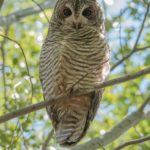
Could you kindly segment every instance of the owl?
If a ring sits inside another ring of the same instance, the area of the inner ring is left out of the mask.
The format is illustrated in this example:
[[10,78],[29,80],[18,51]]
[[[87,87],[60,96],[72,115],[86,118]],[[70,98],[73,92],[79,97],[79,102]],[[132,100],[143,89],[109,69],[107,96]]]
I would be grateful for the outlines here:
[[[58,0],[55,7],[49,24],[48,33],[43,45],[40,57],[40,78],[42,86],[44,98],[46,101],[51,100],[50,105],[46,107],[47,112],[52,122],[55,132],[56,140],[60,145],[64,146],[68,146],[73,145],[80,141],[81,139],[86,133],[89,127],[90,123],[93,119],[97,111],[103,93],[103,89],[94,91],[89,93],[87,92],[95,88],[93,87],[103,82],[106,78],[109,72],[109,47],[105,38],[104,19],[103,15],[102,10],[99,3],[95,0]],[[53,99],[56,97],[64,94],[69,91],[76,94],[81,93],[88,93],[80,96],[73,96],[69,98],[59,100]]]

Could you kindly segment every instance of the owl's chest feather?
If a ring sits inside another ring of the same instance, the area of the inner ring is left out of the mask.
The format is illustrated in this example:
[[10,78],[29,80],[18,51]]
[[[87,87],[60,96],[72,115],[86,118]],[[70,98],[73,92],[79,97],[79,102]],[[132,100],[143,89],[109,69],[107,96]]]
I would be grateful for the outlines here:
[[50,33],[44,43],[41,55],[40,71],[43,88],[47,98],[51,95],[54,96],[58,95],[73,87],[74,89],[85,90],[90,88],[97,84],[105,79],[107,75],[105,70],[108,70],[109,66],[108,59],[109,61],[109,50],[106,42],[103,35],[96,32],[91,32],[90,30],[86,30],[79,33],[75,32],[69,32],[65,34],[61,33],[61,32],[53,34],[55,32],[50,32]]
[[[57,46],[58,44],[59,57],[58,55],[59,63],[58,68],[60,75],[59,77],[61,78],[60,83],[58,83],[60,88],[64,87],[64,89],[68,89],[72,87],[72,85],[76,85],[76,88],[89,88],[94,85],[100,82],[101,75],[102,71],[101,63],[105,60],[105,42],[98,34],[93,36],[90,32],[89,36],[88,34],[83,35],[75,34],[74,36],[70,35],[67,35],[62,38],[62,40],[58,41]],[[78,84],[75,83],[79,82],[78,83]]]
[[59,49],[60,57],[62,57],[67,56],[72,58],[70,59],[74,59],[75,58],[81,60],[89,61],[91,60],[92,62],[97,61],[98,57],[99,59],[104,52],[105,54],[104,50],[105,44],[106,44],[104,38],[97,33],[89,32],[84,32],[82,33],[78,32],[80,33],[76,32],[78,33],[67,34],[60,38],[60,40],[58,40],[57,45],[59,45]]

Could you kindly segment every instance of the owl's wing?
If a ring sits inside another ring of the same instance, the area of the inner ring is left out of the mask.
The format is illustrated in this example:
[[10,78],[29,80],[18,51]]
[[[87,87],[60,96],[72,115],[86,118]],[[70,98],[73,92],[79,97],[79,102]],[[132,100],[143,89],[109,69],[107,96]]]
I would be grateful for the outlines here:
[[46,54],[47,56],[46,46],[47,45],[43,44],[42,49],[40,56],[40,62],[39,75],[42,86],[43,88],[44,81],[46,76],[47,70],[47,65],[45,61],[46,61]]
[[103,92],[103,89],[101,89],[101,90],[93,92],[92,95],[91,108],[90,106],[88,117],[88,118],[91,122],[94,118],[98,109],[100,101],[101,101]]
[[45,99],[47,100],[46,97],[48,93],[46,92],[47,90],[47,85],[48,79],[47,77],[49,72],[53,72],[52,71],[49,67],[50,67],[50,62],[51,64],[50,58],[52,57],[51,55],[51,51],[53,51],[51,44],[51,42],[48,42],[48,39],[46,39],[42,47],[42,50],[40,56],[40,66],[39,71],[40,79],[42,86],[43,91],[44,95],[43,93]]

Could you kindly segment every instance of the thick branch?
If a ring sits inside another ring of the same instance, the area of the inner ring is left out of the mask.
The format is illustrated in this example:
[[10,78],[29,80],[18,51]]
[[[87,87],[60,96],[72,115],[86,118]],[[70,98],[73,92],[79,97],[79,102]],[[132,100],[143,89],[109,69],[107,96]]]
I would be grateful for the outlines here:
[[[103,135],[103,137],[99,137],[95,138],[88,142],[87,142],[84,144],[77,146],[76,146],[70,150],[97,150],[98,148],[106,146],[114,141],[118,138],[124,133],[132,127],[136,125],[141,121],[144,119],[149,119],[149,115],[145,114],[144,113],[144,112],[139,109],[139,110],[131,114],[126,117],[118,124],[110,130],[110,131]],[[147,113],[150,114],[150,111]],[[145,117],[146,116],[148,117]]]
[[116,150],[120,150],[128,146],[141,143],[145,142],[150,140],[150,136],[146,136],[148,137],[145,137],[138,139],[127,142],[121,145],[114,149]]
[[134,45],[132,51],[125,56],[114,65],[111,69],[112,72],[117,66],[119,66],[121,64],[127,59],[131,56],[137,51],[138,51],[137,46],[140,38],[143,30],[144,28],[145,23],[150,9],[150,3],[148,3],[147,8],[145,13],[144,18],[143,20],[139,31]]
[[7,15],[9,16],[4,16],[0,17],[0,26],[7,26],[24,18],[31,15],[36,14],[43,11],[42,10],[41,8],[46,9],[48,9],[53,8],[56,2],[55,0],[48,0],[43,3],[39,4],[41,6],[39,7],[40,6],[30,7],[29,8],[14,12],[14,13]]
[[[35,104],[32,105],[19,110],[14,112],[11,112],[5,115],[0,117],[0,123],[2,123],[14,118],[18,117],[22,115],[28,114],[35,111],[39,110],[50,104],[52,100],[62,100],[68,98],[72,96],[76,96],[77,94],[68,95],[67,92],[65,95],[61,95],[57,97],[54,99],[51,98],[49,101],[45,101]],[[93,90],[88,91],[91,92],[96,89],[100,89],[105,87],[114,85],[125,82],[131,80],[135,79],[141,76],[148,74],[150,74],[150,67],[148,68],[147,68],[136,73],[127,75],[122,77],[106,81],[93,89]],[[83,95],[88,93],[86,92],[87,93],[81,93],[77,95]]]

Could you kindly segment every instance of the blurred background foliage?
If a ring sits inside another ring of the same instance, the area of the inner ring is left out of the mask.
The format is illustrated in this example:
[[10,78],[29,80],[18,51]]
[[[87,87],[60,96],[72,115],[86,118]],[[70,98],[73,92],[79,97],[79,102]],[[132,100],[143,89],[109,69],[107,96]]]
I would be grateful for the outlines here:
[[[47,33],[48,23],[42,11],[41,13],[28,16],[18,22],[13,23],[8,26],[0,26],[0,33],[4,35],[5,34],[19,43],[22,47],[26,57],[31,77],[32,77],[33,91],[32,89],[30,80],[26,66],[25,59],[21,50],[18,44],[0,37],[0,115],[4,115],[5,113],[14,111],[18,109],[43,100],[41,87],[39,77],[39,57],[42,43]],[[142,23],[147,6],[145,0],[106,0],[100,2],[104,10],[106,21],[106,33],[111,49],[111,67],[132,50],[137,37],[138,32]],[[101,136],[115,125],[122,120],[124,116],[133,112],[142,104],[150,92],[150,75],[141,77],[133,81],[106,88],[101,105],[98,111],[97,115],[84,139],[80,142],[82,143],[97,136]],[[14,119],[0,125],[0,150],[4,150],[8,149],[15,150],[22,150],[26,149],[33,150],[39,150],[44,142],[52,126],[45,109],[23,116],[18,119]],[[135,72],[150,65],[150,13],[149,13],[142,33],[138,44],[138,48],[149,46],[149,48],[136,52],[128,59],[127,59],[113,70],[110,75],[110,78],[114,78],[127,73]],[[105,148],[111,150],[121,143],[133,139],[146,136],[150,133],[150,122],[146,121],[142,121],[136,126],[129,130],[117,140]],[[30,0],[5,0],[1,12],[0,16],[6,16],[16,11],[20,11],[28,7],[37,6]],[[127,147],[126,150],[150,150],[150,143],[146,142],[143,144]],[[61,149],[58,144],[56,144],[55,138],[52,138],[49,144],[49,149],[52,150]],[[51,9],[44,10],[50,19],[53,10]],[[44,0],[37,0],[38,4],[44,2]]]

